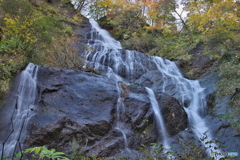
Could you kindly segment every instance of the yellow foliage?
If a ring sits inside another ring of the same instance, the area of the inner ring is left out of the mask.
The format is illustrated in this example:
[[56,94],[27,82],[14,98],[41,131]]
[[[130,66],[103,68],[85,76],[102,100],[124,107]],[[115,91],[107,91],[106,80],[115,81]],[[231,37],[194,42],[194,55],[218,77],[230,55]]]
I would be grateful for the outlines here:
[[6,36],[12,37],[16,37],[14,38],[23,40],[21,42],[25,44],[26,43],[33,43],[37,41],[36,37],[32,31],[32,27],[34,24],[34,20],[32,19],[25,19],[25,21],[24,21],[17,16],[15,17],[11,17],[8,15],[7,14],[4,18],[5,25],[6,26],[2,28],[6,38]]
[[225,33],[235,29],[239,29],[240,25],[238,21],[237,10],[235,10],[237,4],[233,0],[229,0],[221,1],[216,0],[215,3],[213,3],[202,1],[192,2],[189,6],[189,16],[188,23],[191,29],[199,31],[203,33],[213,33],[211,34],[220,33]]
[[97,4],[99,8],[112,8],[113,6],[112,0],[99,0],[101,1],[97,1]]

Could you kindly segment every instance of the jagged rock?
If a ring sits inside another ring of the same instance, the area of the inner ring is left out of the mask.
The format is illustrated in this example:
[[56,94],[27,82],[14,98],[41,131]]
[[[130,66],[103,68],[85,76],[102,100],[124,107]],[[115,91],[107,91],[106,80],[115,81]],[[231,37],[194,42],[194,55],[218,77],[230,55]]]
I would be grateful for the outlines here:
[[[41,146],[45,145],[51,148],[70,153],[73,140],[74,138],[80,146],[84,146],[84,152],[86,156],[110,157],[120,153],[120,151],[126,147],[123,133],[116,124],[117,118],[126,135],[128,147],[137,151],[141,144],[146,144],[157,141],[158,137],[155,133],[155,127],[152,125],[153,121],[153,111],[146,91],[144,87],[133,85],[128,85],[122,82],[117,83],[112,79],[86,72],[71,70],[64,70],[55,68],[39,67],[39,97],[40,95],[39,106],[35,115],[29,124],[29,133],[25,142],[25,146]],[[124,108],[118,109],[121,115],[117,115],[117,111],[119,100],[121,100]],[[120,91],[117,90],[119,85]]]
[[153,121],[153,112],[151,104],[149,100],[148,95],[145,88],[138,86],[129,86],[129,89],[130,93],[128,97],[124,99],[125,111],[126,118],[125,118],[127,126],[128,124],[132,132],[128,138],[129,143],[129,147],[133,149],[138,149],[143,143],[143,145],[147,145],[152,142],[154,142],[158,140],[158,136],[159,135],[155,134],[155,129],[153,125],[152,127]]
[[189,54],[192,55],[191,63],[190,64],[186,63],[179,66],[185,70],[190,70],[186,76],[187,77],[188,77],[191,79],[196,79],[200,78],[205,75],[209,73],[211,73],[210,72],[215,61],[211,56],[204,54],[204,50],[207,46],[208,48],[210,44],[206,44],[202,42],[201,42],[197,44],[195,48],[192,49]]

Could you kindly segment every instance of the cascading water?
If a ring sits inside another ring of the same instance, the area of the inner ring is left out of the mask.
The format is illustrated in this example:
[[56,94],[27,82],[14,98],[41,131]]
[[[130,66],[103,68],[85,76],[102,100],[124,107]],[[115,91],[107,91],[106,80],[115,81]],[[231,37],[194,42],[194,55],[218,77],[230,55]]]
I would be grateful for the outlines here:
[[[176,86],[175,86],[178,93],[175,92],[173,96],[178,97],[180,97],[180,103],[183,105],[186,112],[188,116],[189,122],[191,128],[199,139],[205,137],[204,133],[206,133],[207,137],[208,138],[204,141],[211,141],[213,138],[210,132],[210,130],[207,126],[203,117],[206,115],[206,107],[207,107],[205,94],[204,93],[204,88],[202,88],[197,80],[189,80],[184,78],[174,63],[169,61],[165,61],[168,63],[165,63],[165,67],[158,66],[158,70],[163,73],[168,77],[169,77],[168,80],[175,82]],[[205,147],[210,148],[207,150],[210,154],[210,150],[214,150],[217,146],[214,144],[208,144],[208,145],[203,142],[202,142]],[[158,64],[163,64],[163,60],[159,57],[155,57],[155,63]],[[163,90],[167,93],[171,94],[171,91],[167,90],[166,86],[163,85]]]
[[[123,135],[124,143],[124,147],[127,151],[129,150],[128,147],[128,143],[127,138],[125,132],[127,131],[124,131],[124,124],[120,122],[122,121],[121,119],[121,115],[124,114],[125,110],[124,112],[124,106],[123,99],[120,95],[118,98],[117,105],[117,121],[115,129],[119,130],[122,134]],[[121,91],[118,92],[121,93]]]
[[38,67],[35,65],[30,63],[26,68],[24,71],[22,71],[20,75],[20,79],[17,91],[18,91],[16,101],[12,107],[15,108],[13,111],[11,118],[11,126],[11,131],[10,135],[3,135],[7,137],[6,138],[2,143],[2,148],[0,148],[1,152],[1,158],[5,157],[9,157],[11,158],[15,155],[13,155],[16,150],[21,150],[22,148],[23,143],[25,139],[26,131],[27,124],[30,118],[33,116],[35,107],[34,104],[36,99],[37,91],[37,83],[36,85]]
[[105,30],[101,28],[100,27],[98,23],[93,19],[89,19],[89,20],[92,25],[98,32],[100,36],[101,36],[103,37],[99,39],[101,44],[105,46],[104,47],[112,48],[117,49],[122,49],[120,42],[117,41],[111,37],[109,33]]
[[153,90],[147,87],[146,88],[146,89],[148,93],[151,104],[152,105],[155,116],[155,117],[157,124],[157,128],[161,131],[157,131],[161,133],[158,133],[162,135],[163,142],[163,145],[166,150],[170,149],[169,143],[167,137],[167,132],[164,122],[161,112],[159,108],[159,106],[154,93]]
[[[93,29],[90,33],[90,37],[94,37],[94,43],[89,41],[88,44],[92,49],[93,47],[95,53],[93,56],[91,52],[87,53],[87,57],[94,56],[91,58],[97,60],[94,62],[102,61],[106,61],[104,60],[100,60],[103,59],[102,54],[111,52],[116,53],[118,53],[118,49],[122,49],[120,42],[119,42],[112,38],[106,30],[101,29],[97,22],[95,20],[91,19],[90,18],[90,22],[93,28]],[[112,70],[111,68],[106,69],[108,70],[107,71],[106,75],[109,77],[113,77],[116,81],[116,87],[117,85],[119,95],[117,103],[117,120],[116,124],[115,129],[120,131],[122,134],[124,141],[124,146],[127,152],[129,152],[127,139],[126,132],[124,125],[122,122],[122,116],[124,113],[124,108],[123,98],[121,97],[121,93],[122,91],[121,86],[118,81],[124,81],[123,78],[122,78],[113,72],[114,69],[116,70],[117,66]],[[96,70],[101,70],[99,69],[103,66],[99,63],[92,63],[94,66]],[[103,58],[106,59],[106,57]]]
[[[180,103],[184,108],[187,114],[188,114],[190,127],[194,132],[198,138],[202,138],[205,132],[209,131],[207,134],[208,140],[211,140],[212,138],[211,134],[204,120],[205,113],[206,107],[206,98],[204,92],[204,88],[201,87],[198,81],[190,80],[184,78],[179,70],[175,64],[169,60],[165,60],[159,57],[154,57],[145,55],[145,54],[134,51],[126,50],[122,49],[120,43],[111,38],[107,33],[100,28],[96,21],[91,19],[90,22],[92,26],[91,32],[86,34],[86,39],[88,39],[86,45],[91,49],[90,53],[89,50],[84,53],[85,58],[94,69],[116,80],[116,82],[121,81],[125,83],[134,83],[140,85],[145,85],[144,87],[152,88],[147,90],[150,96],[148,97],[152,98],[152,94],[150,90],[153,90],[158,92],[165,92],[179,100]],[[163,137],[163,142],[168,146],[167,142],[164,142],[167,137]],[[216,146],[212,145],[211,149]],[[211,147],[209,146],[203,144],[207,147]]]

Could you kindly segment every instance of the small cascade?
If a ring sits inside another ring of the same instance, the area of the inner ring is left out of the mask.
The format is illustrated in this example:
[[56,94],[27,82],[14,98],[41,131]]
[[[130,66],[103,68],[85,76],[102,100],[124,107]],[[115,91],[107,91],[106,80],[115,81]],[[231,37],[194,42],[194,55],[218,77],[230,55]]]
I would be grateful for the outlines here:
[[[115,79],[116,83],[116,86],[118,90],[119,96],[117,102],[117,111],[116,124],[115,129],[121,132],[124,140],[124,149],[128,152],[130,152],[128,148],[128,144],[127,135],[126,137],[127,130],[125,126],[124,125],[124,121],[125,107],[123,102],[124,98],[121,96],[122,92],[121,84],[119,83],[126,82],[126,80],[117,74],[116,73],[118,70],[118,65],[116,65],[112,68],[107,66],[104,66],[100,63],[104,63],[109,58],[106,56],[102,57],[104,56],[101,55],[109,53],[116,54],[120,54],[119,50],[122,49],[120,42],[119,42],[112,38],[106,30],[100,28],[100,27],[96,21],[92,19],[89,20],[92,26],[93,27],[91,32],[90,33],[90,37],[92,37],[94,41],[89,41],[88,44],[94,50],[95,54],[93,56],[91,52],[87,54],[86,59],[91,61],[88,62],[94,62],[92,64],[96,70],[101,70],[102,66],[104,69],[102,70],[106,70],[106,76]],[[116,57],[115,61],[119,61],[118,57],[120,56],[113,56]]]
[[123,98],[119,96],[117,103],[117,120],[115,129],[119,130],[122,134],[124,142],[124,147],[127,151],[128,149],[128,144],[127,137],[125,133],[124,127],[124,123],[122,123],[122,118],[121,118],[125,111],[124,110],[125,108],[124,107]]
[[218,149],[214,149],[219,147],[216,144],[212,143],[206,143],[204,142],[209,142],[213,140],[213,137],[210,130],[206,125],[206,123],[204,119],[203,118],[206,114],[206,98],[204,92],[204,88],[202,88],[198,82],[199,81],[192,81],[191,84],[192,88],[192,92],[193,98],[188,108],[185,108],[185,110],[188,115],[188,117],[190,124],[191,129],[192,129],[198,138],[199,139],[200,139],[206,136],[206,139],[201,143],[208,149],[206,150],[209,155],[210,151],[213,151],[222,152]]
[[90,22],[93,28],[99,33],[97,33],[98,35],[96,36],[100,38],[100,42],[106,47],[114,49],[122,49],[122,47],[119,41],[117,41],[111,37],[107,31],[101,28],[97,22],[93,19],[89,19]]
[[121,89],[117,83],[117,85],[119,96],[117,102],[117,120],[115,129],[119,130],[122,133],[124,141],[124,147],[128,152],[129,148],[128,150],[128,144],[127,137],[125,131],[125,129],[123,121],[124,120],[123,116],[125,112],[125,107],[123,102],[124,98],[121,95],[121,91],[122,93]]
[[[194,132],[198,139],[200,139],[206,136],[207,136],[205,140],[205,141],[201,143],[207,148],[207,153],[210,153],[211,150],[216,151],[214,148],[218,148],[216,144],[205,144],[206,141],[210,141],[213,140],[213,137],[209,128],[208,128],[204,119],[204,116],[206,116],[206,108],[207,106],[206,101],[206,97],[204,91],[205,89],[201,87],[198,81],[196,80],[189,80],[184,78],[181,74],[181,73],[174,63],[167,60],[168,61],[163,61],[163,59],[159,57],[155,57],[155,63],[158,64],[158,70],[163,73],[168,77],[168,81],[172,81],[175,82],[176,86],[175,85],[177,92],[174,93],[174,94],[163,85],[162,91],[163,90],[167,93],[171,94],[175,97],[179,99],[186,112],[188,116],[190,127]],[[165,64],[165,66],[162,65]]]
[[1,158],[6,157],[10,157],[11,159],[14,155],[14,152],[22,149],[22,146],[25,139],[26,131],[27,124],[30,118],[33,116],[35,107],[34,104],[36,99],[37,91],[37,83],[36,85],[37,77],[37,73],[38,67],[35,65],[30,63],[26,68],[25,70],[21,72],[20,77],[19,85],[17,91],[18,91],[15,106],[13,106],[14,110],[12,114],[11,121],[11,125],[12,131],[11,133],[6,139],[3,143],[2,148],[0,148],[2,154]]
[[167,136],[167,132],[163,118],[160,110],[159,105],[157,101],[154,93],[153,90],[147,87],[146,88],[146,89],[148,93],[149,97],[154,113],[156,121],[158,133],[161,135],[162,135],[163,142],[162,142],[165,149],[167,150],[171,149],[170,148]]

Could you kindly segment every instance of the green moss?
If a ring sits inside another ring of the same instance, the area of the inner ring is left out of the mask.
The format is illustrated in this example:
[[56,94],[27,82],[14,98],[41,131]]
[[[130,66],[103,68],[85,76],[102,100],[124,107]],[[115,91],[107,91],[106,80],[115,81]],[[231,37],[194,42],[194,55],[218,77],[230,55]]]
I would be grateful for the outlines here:
[[[226,113],[222,115],[218,116],[221,118],[225,118],[224,119],[228,120],[228,121],[234,129],[236,129],[239,133],[240,131],[240,106],[238,105],[232,107],[232,111],[230,113]],[[240,97],[240,96],[238,96],[238,101]]]
[[216,65],[217,70],[218,68],[218,74],[219,72],[220,79],[217,84],[218,89],[217,94],[222,95],[232,95],[232,97],[230,101],[230,104],[237,108],[239,107],[240,101],[240,94],[239,90],[240,86],[240,52],[238,51],[234,51],[230,52],[226,52],[219,61],[218,65]]

